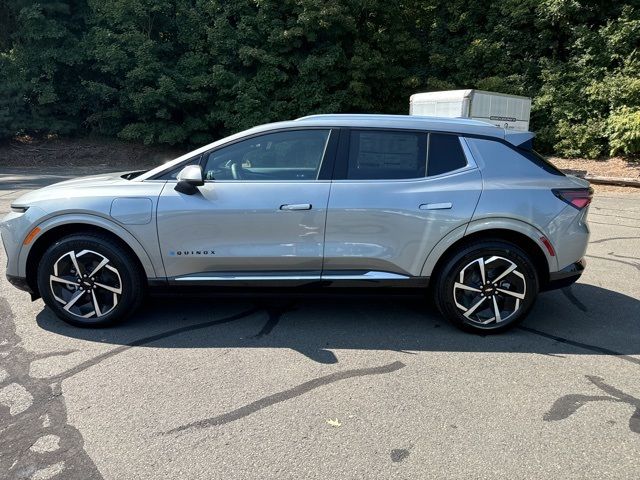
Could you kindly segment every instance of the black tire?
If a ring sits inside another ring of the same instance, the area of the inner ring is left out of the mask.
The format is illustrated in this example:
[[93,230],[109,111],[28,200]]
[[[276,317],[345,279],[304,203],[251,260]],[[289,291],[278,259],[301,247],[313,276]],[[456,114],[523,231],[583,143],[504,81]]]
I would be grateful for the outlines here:
[[[85,234],[74,234],[60,239],[48,248],[40,261],[37,273],[37,280],[39,291],[45,303],[62,320],[72,325],[80,327],[106,327],[122,321],[131,315],[140,305],[144,296],[144,277],[135,258],[117,242],[110,238],[99,234],[89,233]],[[83,278],[85,274],[91,273],[104,259],[108,260],[107,264],[99,269],[93,278]],[[79,297],[67,311],[64,307],[73,301],[76,296]],[[79,282],[75,265],[79,265],[81,273]],[[60,275],[53,281],[54,266]],[[93,314],[88,318],[83,318],[83,314],[90,314],[93,306]],[[75,252],[73,260],[69,252]]]
[[[438,273],[433,291],[435,303],[443,316],[455,326],[468,332],[484,334],[502,332],[511,328],[524,319],[533,305],[539,290],[539,282],[537,272],[532,260],[528,254],[516,245],[502,240],[485,240],[474,242],[464,246],[447,258]],[[490,281],[498,278],[515,264],[515,269],[496,283]],[[483,259],[485,282],[481,280],[480,258]],[[460,282],[462,272],[464,282]],[[485,264],[484,260],[492,260]]]

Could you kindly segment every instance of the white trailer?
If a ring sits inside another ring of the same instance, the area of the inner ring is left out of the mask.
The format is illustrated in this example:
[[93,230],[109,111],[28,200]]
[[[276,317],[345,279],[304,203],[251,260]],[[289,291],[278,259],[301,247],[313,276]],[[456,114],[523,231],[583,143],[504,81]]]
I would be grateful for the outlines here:
[[481,120],[509,130],[528,131],[532,98],[470,89],[456,90],[419,93],[410,96],[410,115],[468,118]]

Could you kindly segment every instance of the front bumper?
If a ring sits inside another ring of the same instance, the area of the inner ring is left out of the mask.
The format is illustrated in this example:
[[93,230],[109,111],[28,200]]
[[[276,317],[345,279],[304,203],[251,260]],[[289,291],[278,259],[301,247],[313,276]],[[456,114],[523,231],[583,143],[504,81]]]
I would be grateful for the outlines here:
[[7,274],[6,277],[9,283],[20,290],[24,291],[29,293],[32,301],[36,300],[41,297],[34,292],[27,282],[26,278]]
[[562,288],[569,286],[577,281],[582,274],[586,266],[586,258],[581,258],[581,259],[559,271],[550,273],[549,281],[543,290],[550,290]]

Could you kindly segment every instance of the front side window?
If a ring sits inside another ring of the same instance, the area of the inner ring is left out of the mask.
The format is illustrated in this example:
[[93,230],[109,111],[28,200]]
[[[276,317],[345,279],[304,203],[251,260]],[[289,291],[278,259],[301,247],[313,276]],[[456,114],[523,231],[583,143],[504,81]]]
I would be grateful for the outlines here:
[[250,138],[216,150],[207,155],[203,173],[206,180],[315,180],[318,176],[329,136],[330,130],[314,130],[295,130],[271,133]]
[[350,133],[347,179],[403,179],[420,178],[425,176],[426,162],[426,134],[417,132],[362,130],[355,130]]

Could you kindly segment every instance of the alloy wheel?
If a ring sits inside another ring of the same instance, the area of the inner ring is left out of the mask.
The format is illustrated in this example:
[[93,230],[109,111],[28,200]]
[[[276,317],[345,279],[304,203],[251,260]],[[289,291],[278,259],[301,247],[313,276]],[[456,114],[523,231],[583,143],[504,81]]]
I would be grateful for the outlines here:
[[49,278],[50,289],[55,300],[62,304],[64,310],[75,316],[83,318],[98,318],[107,315],[117,306],[122,294],[122,282],[120,274],[116,268],[110,264],[110,260],[103,255],[92,250],[84,249],[79,252],[69,251],[59,257],[53,265],[53,271]]
[[525,277],[518,269],[517,264],[506,258],[499,256],[483,256],[472,261],[459,271],[458,280],[453,284],[453,297],[456,306],[470,322],[481,325],[499,324],[508,320],[520,309],[526,295],[527,287]]

